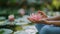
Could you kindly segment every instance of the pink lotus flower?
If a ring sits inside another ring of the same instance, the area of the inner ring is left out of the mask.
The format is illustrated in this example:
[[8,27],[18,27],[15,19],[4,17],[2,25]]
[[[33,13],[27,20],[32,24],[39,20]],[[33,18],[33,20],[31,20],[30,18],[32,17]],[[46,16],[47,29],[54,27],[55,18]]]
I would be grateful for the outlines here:
[[42,19],[42,15],[41,15],[38,13],[34,14],[33,12],[30,16],[30,18],[36,21],[40,21],[38,20]]
[[14,21],[14,15],[11,15],[7,18],[11,21]]

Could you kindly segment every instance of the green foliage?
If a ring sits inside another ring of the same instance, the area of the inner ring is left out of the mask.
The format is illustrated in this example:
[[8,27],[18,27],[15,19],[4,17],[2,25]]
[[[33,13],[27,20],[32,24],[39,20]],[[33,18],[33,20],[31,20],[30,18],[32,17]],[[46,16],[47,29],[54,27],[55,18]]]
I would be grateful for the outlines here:
[[2,30],[1,32],[0,30],[0,34],[3,34],[4,32],[4,30]]

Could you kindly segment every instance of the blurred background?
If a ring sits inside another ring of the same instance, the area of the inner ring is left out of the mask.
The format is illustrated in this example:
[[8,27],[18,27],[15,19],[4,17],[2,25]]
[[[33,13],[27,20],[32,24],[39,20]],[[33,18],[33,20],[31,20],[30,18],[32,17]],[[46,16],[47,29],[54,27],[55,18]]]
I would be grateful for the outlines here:
[[[38,32],[35,27],[35,24],[30,22],[27,18],[28,18],[30,14],[35,13],[40,10],[46,13],[46,15],[50,17],[60,15],[60,0],[0,0],[0,34],[39,34],[36,32]],[[11,19],[11,17],[12,17],[12,18]]]

